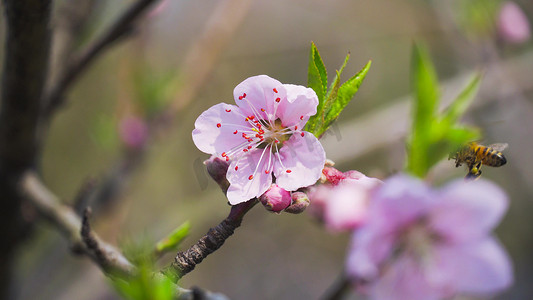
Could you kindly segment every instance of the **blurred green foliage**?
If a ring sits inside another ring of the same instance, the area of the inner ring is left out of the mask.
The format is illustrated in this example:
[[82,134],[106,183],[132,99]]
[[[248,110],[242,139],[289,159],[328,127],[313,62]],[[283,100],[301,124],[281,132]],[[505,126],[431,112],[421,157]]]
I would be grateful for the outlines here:
[[160,254],[177,249],[180,244],[189,234],[191,226],[190,227],[190,222],[187,221],[181,225],[173,231],[167,236],[161,240],[156,244],[156,251]]
[[176,92],[179,87],[176,70],[154,72],[146,64],[142,64],[136,67],[135,67],[132,73],[133,91],[133,95],[135,95],[135,100],[138,104],[140,109],[146,117],[148,117],[160,111],[169,101]]
[[440,98],[437,76],[426,49],[419,45],[415,45],[412,54],[412,73],[411,82],[414,96],[412,109],[413,115],[412,129],[407,144],[407,171],[415,176],[424,177],[430,169],[433,166],[451,152],[468,142],[478,139],[480,135],[477,129],[459,124],[459,119],[464,113],[476,95],[481,79],[479,74],[475,75],[461,93],[443,113],[438,113]]
[[310,53],[308,69],[308,86],[314,90],[318,96],[319,102],[317,109],[317,113],[309,119],[304,129],[312,133],[319,139],[333,123],[337,118],[341,112],[356,94],[367,73],[371,64],[370,60],[361,70],[340,86],[340,77],[349,59],[349,53],[346,57],[340,69],[336,73],[335,77],[328,90],[328,86],[327,71],[318,51],[314,43],[312,43]]

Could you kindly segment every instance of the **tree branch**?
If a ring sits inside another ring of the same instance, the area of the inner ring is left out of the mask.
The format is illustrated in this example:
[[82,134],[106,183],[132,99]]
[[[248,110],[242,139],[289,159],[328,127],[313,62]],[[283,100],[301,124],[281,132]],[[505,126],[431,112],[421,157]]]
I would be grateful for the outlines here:
[[93,62],[98,55],[109,46],[132,31],[133,25],[138,18],[143,15],[150,6],[158,0],[138,0],[127,9],[115,22],[111,27],[85,49],[73,58],[70,64],[56,84],[52,86],[47,94],[45,104],[45,115],[48,116],[54,112],[63,102],[64,94],[72,84],[85,70],[89,64]]
[[[19,183],[20,191],[25,197],[36,209],[39,214],[46,219],[59,231],[60,231],[69,242],[73,251],[87,255],[107,274],[115,274],[126,277],[134,274],[135,268],[116,248],[100,239],[95,233],[91,231],[87,219],[88,215],[85,215],[83,227],[82,221],[73,209],[68,206],[61,204],[59,200],[41,181],[35,173],[30,171],[23,174]],[[97,246],[98,251],[95,250]]]
[[215,227],[210,229],[199,241],[184,252],[178,252],[174,262],[163,270],[163,273],[176,281],[180,278],[194,269],[196,265],[200,263],[210,254],[219,249],[230,236],[234,233],[235,229],[239,227],[245,214],[258,202],[256,198],[252,199],[252,200],[232,206],[228,217]]
[[40,101],[47,74],[51,33],[49,27],[49,22],[51,11],[51,1],[33,0],[4,0],[5,13],[7,22],[7,33],[2,84],[2,104],[0,110],[0,155],[1,165],[4,169],[8,165],[18,169],[22,169],[34,165],[39,146],[37,131],[41,105]]

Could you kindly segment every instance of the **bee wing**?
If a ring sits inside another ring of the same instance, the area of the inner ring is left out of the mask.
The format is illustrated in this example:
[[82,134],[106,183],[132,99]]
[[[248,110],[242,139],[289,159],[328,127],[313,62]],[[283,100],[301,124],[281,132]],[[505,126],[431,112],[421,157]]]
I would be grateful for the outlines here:
[[496,143],[489,146],[489,147],[497,151],[502,151],[508,147],[508,144],[506,143]]

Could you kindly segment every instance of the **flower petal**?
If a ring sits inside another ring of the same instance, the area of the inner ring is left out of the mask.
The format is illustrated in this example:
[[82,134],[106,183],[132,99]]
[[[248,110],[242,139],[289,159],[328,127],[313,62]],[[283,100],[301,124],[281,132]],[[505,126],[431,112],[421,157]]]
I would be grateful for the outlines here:
[[376,189],[369,207],[369,218],[376,228],[384,231],[393,230],[404,225],[416,220],[417,218],[422,217],[427,213],[433,204],[434,200],[432,196],[433,192],[421,180],[405,175],[397,175],[385,181],[382,185]]
[[424,274],[424,271],[416,258],[408,255],[402,255],[387,268],[382,276],[373,286],[370,293],[370,299],[381,300],[402,300],[406,299],[413,300],[433,300],[444,298],[443,291],[431,286]]
[[240,203],[245,202],[255,197],[258,197],[268,190],[272,183],[272,172],[268,168],[268,164],[270,152],[259,149],[255,149],[250,151],[244,156],[232,161],[228,169],[227,178],[230,183],[227,193],[227,197],[230,204],[234,205]]
[[279,102],[286,101],[286,92],[282,83],[266,75],[259,75],[248,78],[235,87],[234,92],[234,98],[236,103],[247,116],[255,116],[261,119],[268,119],[274,121],[275,109]]
[[371,226],[364,225],[353,233],[347,258],[346,265],[346,270],[348,275],[353,278],[359,278],[367,281],[376,279],[380,273],[380,267],[384,261],[388,259],[391,254],[393,247],[396,242],[396,236],[392,234],[384,234]]
[[302,86],[289,84],[284,84],[287,95],[287,101],[280,103],[277,114],[285,127],[291,127],[295,125],[302,129],[307,122],[310,116],[316,115],[317,107],[319,102],[316,94],[313,89]]
[[351,230],[356,228],[366,220],[368,203],[368,191],[363,187],[355,185],[346,184],[342,184],[333,188],[332,188],[329,200],[325,205],[324,220],[328,228],[334,231]]
[[[200,115],[195,122],[195,128],[192,133],[193,140],[198,149],[206,153],[219,156],[244,142],[243,138],[239,132],[250,127],[237,106],[224,103],[220,103],[211,107]],[[235,134],[236,129],[237,133]]]
[[511,263],[509,258],[506,253],[497,241],[491,237],[487,237],[482,240],[466,244],[455,245],[451,246],[447,245],[442,245],[434,248],[434,252],[435,264],[430,278],[437,284],[442,285],[446,284],[450,289],[460,293],[479,293],[484,294],[497,292],[507,288],[511,285],[513,278]]
[[303,136],[299,134],[293,134],[290,139],[285,142],[283,146],[275,156],[274,173],[276,179],[276,183],[281,187],[289,191],[293,191],[299,188],[309,186],[315,183],[321,176],[326,158],[324,150],[318,139],[308,132],[302,132]]
[[448,186],[444,187],[438,195],[438,203],[432,208],[429,226],[450,240],[457,241],[466,241],[486,235],[499,223],[507,208],[508,204],[507,196],[499,187],[489,181],[481,180],[473,182],[465,182],[461,180],[450,183]]

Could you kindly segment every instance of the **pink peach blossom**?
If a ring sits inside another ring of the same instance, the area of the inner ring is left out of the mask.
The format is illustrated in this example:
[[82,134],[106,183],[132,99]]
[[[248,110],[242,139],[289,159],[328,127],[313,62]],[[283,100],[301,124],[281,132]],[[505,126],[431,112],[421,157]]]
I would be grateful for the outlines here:
[[366,221],[367,209],[370,199],[370,195],[373,189],[383,183],[378,179],[368,177],[361,173],[354,170],[343,173],[331,167],[327,167],[323,170],[327,183],[311,188],[309,194],[311,201],[311,213],[323,221],[328,229],[335,231],[351,230],[356,228]]
[[455,181],[439,190],[433,190],[420,180],[403,175],[398,175],[386,181],[375,191],[369,206],[367,222],[354,233],[346,264],[347,273],[358,285],[359,290],[367,294],[370,299],[388,300],[401,299],[419,300],[448,299],[457,294],[484,295],[500,291],[510,286],[512,282],[512,267],[508,256],[496,239],[491,236],[492,229],[499,223],[507,208],[508,202],[505,193],[497,186],[487,181],[481,180],[474,182]]
[[318,98],[312,89],[297,85],[283,84],[276,80],[265,75],[247,78],[234,89],[235,105],[223,103],[217,104],[201,114],[196,121],[192,135],[195,145],[202,151],[230,161],[227,177],[230,184],[227,194],[230,204],[234,205],[262,195],[271,185],[275,176],[275,183],[286,191],[291,191],[314,184],[320,177],[325,160],[325,153],[318,139],[312,134],[302,130],[310,117],[316,113]]
[[521,8],[515,3],[511,1],[507,1],[502,4],[499,14],[498,19],[498,30],[501,36],[504,40],[508,42],[517,44],[526,42],[530,38],[531,34],[530,29],[530,24],[525,14]]

